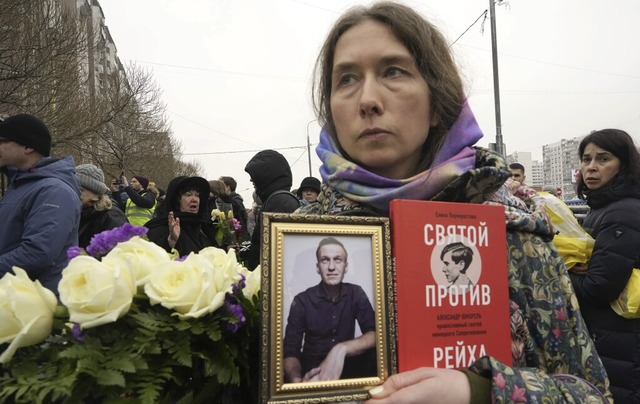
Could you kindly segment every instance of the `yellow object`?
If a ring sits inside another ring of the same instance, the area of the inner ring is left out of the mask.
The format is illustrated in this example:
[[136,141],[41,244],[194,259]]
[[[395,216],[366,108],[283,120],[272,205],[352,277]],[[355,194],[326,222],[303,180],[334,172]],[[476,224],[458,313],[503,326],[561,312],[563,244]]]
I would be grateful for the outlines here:
[[549,215],[556,233],[553,242],[564,261],[567,268],[571,268],[577,264],[587,264],[591,256],[595,241],[582,227],[578,222],[570,208],[560,199],[546,192],[541,192],[532,198],[537,203],[543,203],[546,211]]
[[640,269],[634,268],[627,284],[617,299],[610,303],[612,309],[619,315],[627,319],[636,318],[640,318]]

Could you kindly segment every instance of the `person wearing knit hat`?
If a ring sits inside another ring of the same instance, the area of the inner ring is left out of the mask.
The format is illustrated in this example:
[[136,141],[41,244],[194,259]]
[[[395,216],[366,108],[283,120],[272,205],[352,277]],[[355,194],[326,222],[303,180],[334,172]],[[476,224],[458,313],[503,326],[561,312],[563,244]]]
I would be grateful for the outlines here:
[[45,287],[56,293],[62,270],[68,265],[67,249],[78,244],[78,231],[81,209],[79,180],[75,173],[73,156],[60,159],[50,157],[51,136],[47,127],[42,121],[31,115],[21,114],[12,116],[0,122],[0,171],[7,175],[8,184],[0,206],[0,215],[2,222],[0,229],[0,277],[13,272],[13,268],[18,267],[24,270],[33,281],[37,280]]
[[51,143],[51,136],[48,128],[45,123],[36,117],[28,114],[19,114],[7,118],[0,123],[0,141],[11,141],[23,146],[30,148],[46,158],[50,155]]
[[135,179],[141,186],[141,190],[146,190],[149,184],[149,180],[145,177],[139,175],[132,177],[132,183],[133,185]]
[[147,190],[149,183],[148,178],[140,175],[133,176],[130,183],[124,175],[120,178],[124,187],[123,191],[128,195],[125,205],[125,215],[130,223],[137,226],[142,226],[153,217],[153,214],[157,205],[157,201],[155,195]]
[[121,226],[127,222],[125,215],[121,210],[113,206],[111,198],[108,194],[109,190],[104,181],[104,175],[102,170],[93,164],[81,164],[76,167],[76,173],[80,183],[81,189],[80,197],[82,205],[78,235],[78,246],[86,248],[95,234]]
[[99,168],[92,164],[84,164],[76,166],[76,173],[79,179],[82,188],[91,191],[95,194],[100,195],[106,194],[108,192],[108,188],[105,183],[103,171]]
[[320,192],[320,188],[321,184],[317,178],[313,177],[307,177],[302,180],[301,184],[296,193],[298,198],[299,199],[304,202],[312,203],[316,202],[318,196]]

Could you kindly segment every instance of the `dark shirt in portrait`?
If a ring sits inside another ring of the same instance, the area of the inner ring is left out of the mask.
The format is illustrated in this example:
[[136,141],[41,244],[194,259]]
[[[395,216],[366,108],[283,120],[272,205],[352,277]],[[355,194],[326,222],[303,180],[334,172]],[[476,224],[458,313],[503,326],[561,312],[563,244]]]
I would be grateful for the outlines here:
[[338,343],[354,339],[355,331],[356,320],[363,334],[375,330],[375,315],[371,304],[365,292],[360,286],[349,283],[342,283],[340,292],[337,298],[333,301],[324,295],[321,284],[312,287],[296,295],[291,305],[284,340],[284,357],[297,357],[301,362],[303,374],[316,367],[321,363],[332,348]]

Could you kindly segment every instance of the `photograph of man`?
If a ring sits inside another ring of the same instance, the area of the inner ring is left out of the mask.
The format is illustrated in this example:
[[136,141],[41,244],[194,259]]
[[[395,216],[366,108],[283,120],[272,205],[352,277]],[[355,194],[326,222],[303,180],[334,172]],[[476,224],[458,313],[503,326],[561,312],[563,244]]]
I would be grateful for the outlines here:
[[473,286],[473,282],[467,277],[466,273],[473,259],[473,252],[471,248],[460,242],[455,242],[445,246],[441,253],[440,258],[444,265],[443,270],[447,280],[449,282],[448,287],[453,286]]
[[[326,237],[320,241],[316,251],[316,270],[321,279],[319,283],[296,295],[291,305],[284,337],[284,373],[285,382],[306,382],[344,379],[374,376],[378,373],[375,352],[375,317],[373,307],[361,286],[343,281],[344,277],[348,270],[348,255],[343,243],[332,237]],[[355,324],[356,320],[363,334],[355,338]]]

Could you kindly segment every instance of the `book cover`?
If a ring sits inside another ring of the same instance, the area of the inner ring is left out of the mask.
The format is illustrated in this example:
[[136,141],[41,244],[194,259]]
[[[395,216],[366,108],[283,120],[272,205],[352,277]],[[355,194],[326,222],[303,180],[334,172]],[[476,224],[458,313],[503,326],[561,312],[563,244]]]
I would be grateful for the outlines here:
[[507,364],[512,364],[509,309],[505,214],[502,206],[406,200],[393,200],[390,206],[391,239],[396,281],[397,339],[398,367],[400,372],[424,366],[442,368],[466,368],[481,356],[491,355]]

